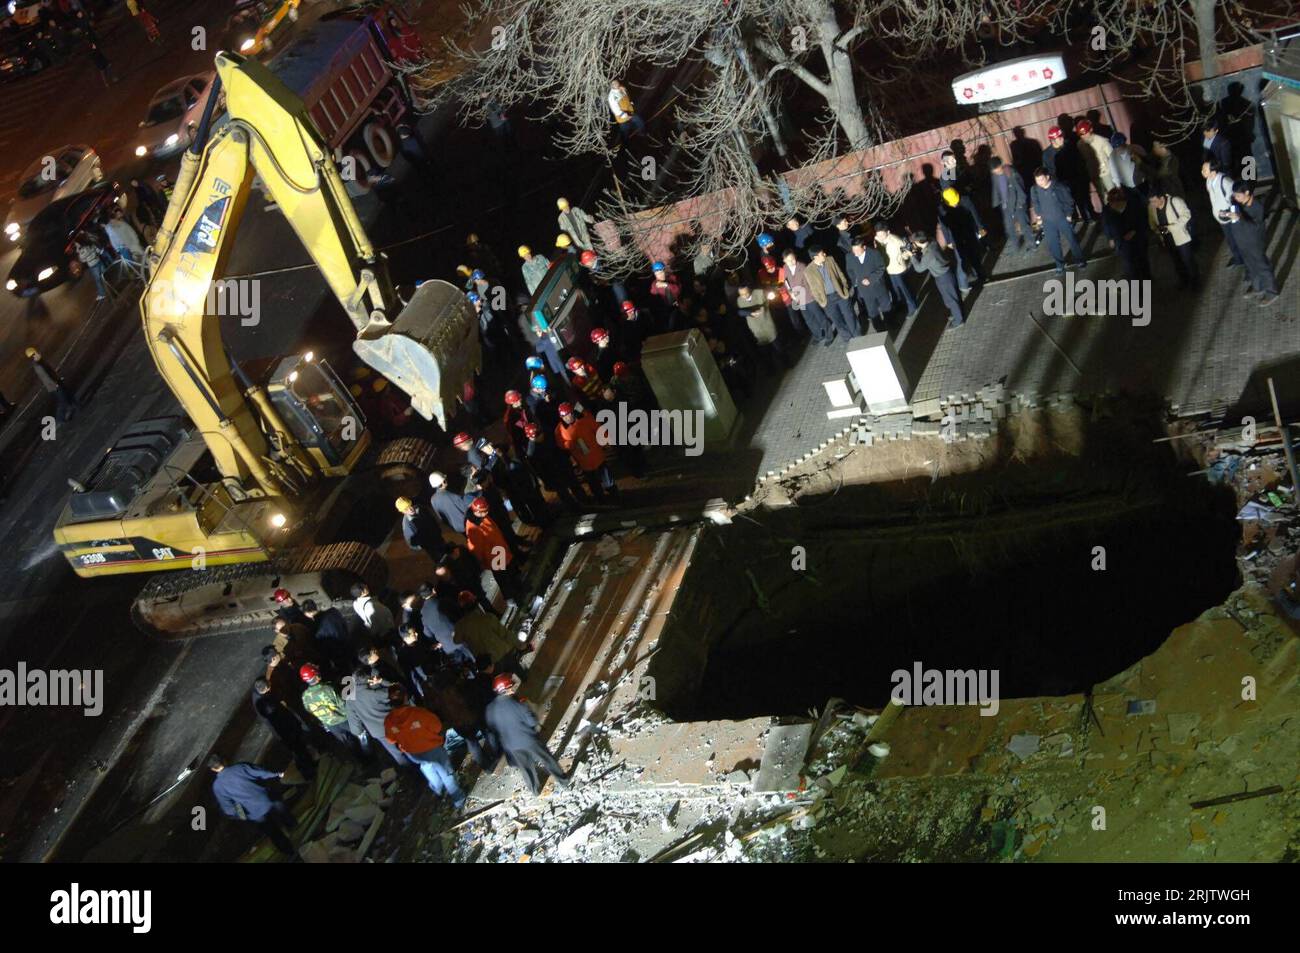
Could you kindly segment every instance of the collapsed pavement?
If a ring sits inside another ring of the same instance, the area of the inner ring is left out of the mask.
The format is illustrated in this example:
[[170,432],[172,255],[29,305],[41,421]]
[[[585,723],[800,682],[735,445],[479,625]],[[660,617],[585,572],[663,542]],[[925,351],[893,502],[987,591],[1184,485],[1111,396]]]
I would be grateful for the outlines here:
[[[846,860],[1274,860],[1300,857],[1300,802],[1294,793],[1299,740],[1288,730],[1300,704],[1295,634],[1274,601],[1279,574],[1294,573],[1294,543],[1226,551],[1246,579],[1153,636],[1153,645],[1075,692],[1002,698],[994,718],[970,706],[907,706],[896,719],[879,717],[879,708],[829,697],[805,713],[729,719],[675,717],[710,668],[708,622],[733,603],[765,600],[759,583],[711,592],[691,583],[692,565],[761,562],[758,551],[720,553],[707,541],[711,526],[762,519],[767,511],[823,505],[846,487],[875,487],[881,506],[960,498],[959,513],[985,513],[968,502],[980,480],[1005,488],[1039,462],[1046,472],[1097,449],[1095,425],[1123,427],[1129,407],[1101,403],[1005,415],[985,440],[947,442],[925,433],[867,448],[847,433],[734,508],[651,514],[587,525],[564,549],[537,620],[524,695],[536,706],[551,748],[574,774],[573,788],[528,795],[512,768],[468,778],[469,806],[458,818],[416,794],[393,810],[381,840],[391,859],[485,862],[672,862]],[[1257,467],[1238,466],[1225,482],[1238,506],[1262,493],[1289,495],[1270,452],[1262,448]],[[1172,464],[1182,482],[1202,479],[1192,445],[1148,424],[1107,447],[1178,445]],[[1067,479],[1052,489],[1063,497],[1079,489]],[[1215,546],[1236,538],[1216,523]],[[1152,538],[1146,550],[1159,559],[1162,539]],[[1275,562],[1262,582],[1263,551]],[[1093,459],[1077,479],[1092,479]]]

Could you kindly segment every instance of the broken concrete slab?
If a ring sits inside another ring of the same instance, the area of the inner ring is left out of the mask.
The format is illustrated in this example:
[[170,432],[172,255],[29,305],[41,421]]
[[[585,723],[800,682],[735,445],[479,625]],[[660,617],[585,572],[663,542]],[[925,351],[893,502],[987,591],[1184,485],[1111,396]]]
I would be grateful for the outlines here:
[[769,733],[753,789],[755,793],[799,791],[800,777],[815,726],[811,722],[792,725],[774,725]]

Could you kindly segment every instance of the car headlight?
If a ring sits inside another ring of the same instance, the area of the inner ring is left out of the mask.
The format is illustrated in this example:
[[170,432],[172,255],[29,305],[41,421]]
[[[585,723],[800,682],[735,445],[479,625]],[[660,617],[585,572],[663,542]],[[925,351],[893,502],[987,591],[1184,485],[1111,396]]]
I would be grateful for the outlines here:
[[12,240],[17,240],[21,232],[21,226],[15,222],[10,222],[5,227],[5,234]]
[[16,281],[11,278],[6,281],[6,289],[11,292],[16,291],[18,286]]
[[254,37],[249,37],[242,41],[239,47],[240,53],[245,53],[252,49],[255,45],[256,41]]
[[54,266],[49,266],[39,271],[37,278],[38,281],[44,281],[54,276],[57,270]]
[[175,145],[179,140],[180,138],[178,134],[170,134],[164,142],[164,146],[169,147]]
[[147,147],[143,145],[139,145],[135,150],[135,155],[138,157],[143,157],[147,155],[148,151]]

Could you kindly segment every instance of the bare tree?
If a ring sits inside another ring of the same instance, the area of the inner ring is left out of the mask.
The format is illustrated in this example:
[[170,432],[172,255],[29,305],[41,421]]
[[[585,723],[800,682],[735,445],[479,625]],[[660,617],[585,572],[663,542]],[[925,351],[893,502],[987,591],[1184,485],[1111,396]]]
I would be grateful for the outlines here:
[[[1193,133],[1208,113],[1217,110],[1220,96],[1221,53],[1263,40],[1262,25],[1290,15],[1295,6],[1288,0],[1258,0],[1257,4],[1211,0],[1182,0],[1178,2],[1145,3],[1132,0],[1100,0],[1086,7],[1094,14],[1089,36],[1083,38],[1090,68],[1111,73],[1136,95],[1159,105],[1167,136],[1178,137]],[[1200,59],[1201,77],[1195,77],[1187,67],[1193,56]],[[1082,0],[1073,0],[1076,8],[1082,7]]]
[[[456,96],[466,120],[480,120],[487,111],[522,103],[553,124],[555,145],[572,154],[600,154],[622,171],[597,207],[624,235],[643,234],[658,210],[684,198],[708,196],[693,229],[695,243],[709,242],[716,257],[739,251],[757,231],[776,225],[796,210],[812,216],[827,203],[815,190],[793,184],[790,168],[844,155],[880,140],[879,115],[859,98],[851,57],[853,44],[861,37],[855,3],[835,0],[481,0],[466,13],[487,43],[448,45],[464,70],[439,93]],[[614,139],[607,99],[611,81],[658,68],[675,70],[675,92],[659,110],[671,126],[664,153],[645,165],[628,165]],[[788,143],[780,127],[781,101],[802,87],[825,107],[804,111],[797,124],[800,141]],[[848,204],[862,210],[883,208],[885,190],[854,186]],[[639,265],[626,242],[606,256],[606,265],[629,269]]]

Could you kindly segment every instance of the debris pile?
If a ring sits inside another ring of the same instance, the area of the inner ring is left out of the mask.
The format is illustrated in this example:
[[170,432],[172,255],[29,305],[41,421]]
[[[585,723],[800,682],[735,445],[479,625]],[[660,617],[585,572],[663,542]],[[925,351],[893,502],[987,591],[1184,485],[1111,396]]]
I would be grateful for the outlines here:
[[354,781],[348,782],[334,797],[324,824],[322,836],[301,845],[300,853],[305,861],[321,863],[359,863],[365,859],[378,834],[386,812],[391,805],[399,784],[396,771],[388,767],[378,778],[361,783]]
[[1197,442],[1190,451],[1208,482],[1228,486],[1236,494],[1237,516],[1243,533],[1237,558],[1244,578],[1282,595],[1296,608],[1295,617],[1300,617],[1300,594],[1296,592],[1295,555],[1300,548],[1300,512],[1296,508],[1295,489],[1291,484],[1286,460],[1276,428],[1268,428],[1257,434],[1236,430],[1186,435]]

